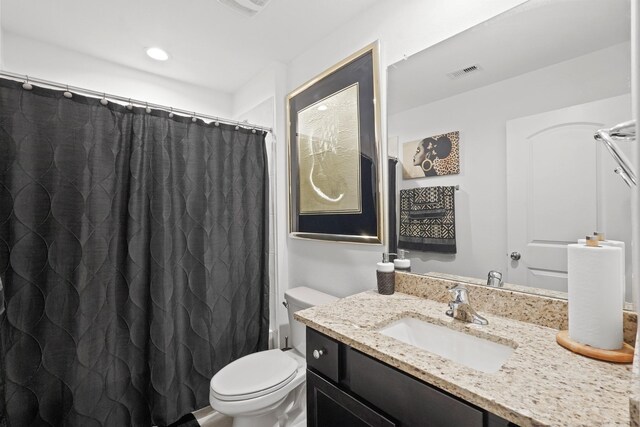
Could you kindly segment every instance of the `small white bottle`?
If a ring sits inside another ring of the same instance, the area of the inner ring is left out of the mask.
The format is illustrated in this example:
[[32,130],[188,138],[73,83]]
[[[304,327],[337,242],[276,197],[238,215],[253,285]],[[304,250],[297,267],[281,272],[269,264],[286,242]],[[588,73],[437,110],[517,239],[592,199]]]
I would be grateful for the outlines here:
[[411,263],[410,259],[405,258],[405,255],[410,252],[403,249],[399,249],[397,258],[394,261],[394,266],[396,271],[407,272],[411,272]]
[[383,253],[382,261],[377,263],[377,272],[376,270],[378,293],[384,295],[390,295],[394,293],[395,289],[395,281],[394,264],[389,261],[389,253]]

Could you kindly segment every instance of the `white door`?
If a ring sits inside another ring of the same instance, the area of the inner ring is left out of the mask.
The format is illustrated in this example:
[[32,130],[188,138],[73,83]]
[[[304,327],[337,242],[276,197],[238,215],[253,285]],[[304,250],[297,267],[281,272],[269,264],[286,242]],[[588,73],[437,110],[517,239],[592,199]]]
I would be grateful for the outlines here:
[[[630,253],[630,192],[620,177],[612,171],[617,166],[600,142],[594,140],[593,135],[597,129],[609,127],[630,119],[630,97],[625,95],[507,121],[507,241],[507,282],[560,291],[567,291],[567,245],[596,231],[606,232],[608,239],[627,240],[627,253]],[[619,143],[625,153],[630,153],[629,143]]]

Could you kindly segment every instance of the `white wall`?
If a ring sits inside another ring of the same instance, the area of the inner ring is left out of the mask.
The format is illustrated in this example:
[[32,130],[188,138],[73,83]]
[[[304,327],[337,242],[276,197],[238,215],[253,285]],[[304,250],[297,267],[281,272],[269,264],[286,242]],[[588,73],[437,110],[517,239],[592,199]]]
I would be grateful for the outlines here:
[[[632,105],[633,117],[636,121],[636,135],[640,135],[640,3],[636,1],[631,2],[632,22],[632,74],[631,82],[632,90]],[[632,245],[634,251],[640,248],[640,186],[636,186],[632,191]],[[633,273],[633,296],[634,308],[637,312],[640,308],[640,257],[634,257],[632,269]],[[632,393],[630,399],[630,407],[634,409],[638,408],[638,392],[640,385],[640,376],[637,375],[638,363],[635,358],[634,374],[632,378]],[[632,159],[635,160],[635,165],[640,165],[640,149],[637,142],[634,146]],[[635,411],[631,411],[632,414],[631,423],[636,424],[640,423],[640,415]],[[640,328],[636,336],[636,343],[640,337]]]
[[[186,83],[137,70],[48,44],[26,38],[4,31],[2,38],[2,70],[23,74],[84,88],[113,94],[210,115],[224,117],[232,117],[232,98],[230,94],[218,92],[207,88]],[[74,64],[82,64],[81,68]]]
[[[632,90],[632,104],[633,117],[636,121],[636,135],[640,135],[640,3],[636,1],[631,3],[632,19],[632,32],[631,36],[632,42],[632,78],[631,82]],[[640,249],[640,186],[636,186],[632,191],[632,246],[634,251]],[[632,269],[633,273],[633,299],[636,311],[640,310],[640,257],[634,257]],[[632,159],[634,159],[636,165],[640,165],[640,148],[637,142],[633,148],[633,152]],[[637,335],[640,336],[640,329]]]
[[[274,98],[278,76],[286,72],[286,65],[274,61],[266,66],[232,95],[232,110],[234,119],[242,116],[245,112],[253,110],[256,106],[268,99],[274,100]],[[270,118],[269,126],[273,126],[275,115]]]
[[[426,273],[432,271],[484,278],[490,269],[507,272],[507,242],[506,121],[512,119],[629,93],[628,71],[630,46],[627,42],[566,61],[393,115],[388,119],[389,134],[398,138],[400,144],[433,135],[460,130],[460,174],[417,180],[403,180],[401,174],[398,178],[399,189],[435,185],[461,185],[456,195],[456,229],[458,254],[452,255],[411,252],[413,271]],[[619,240],[624,236],[609,236]]]
[[[0,25],[0,70],[4,70],[3,51],[4,31]],[[0,0],[0,22],[1,24],[2,14],[2,1]]]
[[[380,62],[382,99],[380,103],[383,117],[385,116],[385,71],[387,66],[470,27],[524,2],[524,0],[487,0],[480,2],[471,2],[467,0],[404,0],[400,2],[381,2],[361,16],[345,25],[295,59],[289,66],[287,93],[349,55],[376,40],[380,41],[381,49]],[[306,285],[339,296],[344,296],[375,287],[375,265],[384,250],[383,246],[311,241],[289,238],[287,243],[288,251],[288,287]],[[287,189],[287,180],[278,180],[279,189]],[[382,136],[387,134],[383,119]],[[385,149],[382,157],[386,160],[386,144],[382,144]],[[278,147],[286,151],[283,143]],[[283,169],[287,163],[277,165]],[[279,155],[278,159],[283,159],[285,155]],[[284,132],[278,138],[283,139]]]
[[[270,64],[262,71],[255,76],[233,95],[234,120],[243,120],[273,128],[273,133],[267,138],[270,163],[270,188],[273,205],[270,209],[270,250],[271,314],[271,326],[275,333],[275,339],[281,347],[285,345],[284,337],[288,335],[288,322],[287,311],[281,303],[284,299],[288,274],[288,266],[286,231],[286,215],[287,192],[282,183],[286,181],[286,139],[278,136],[284,134],[285,110],[284,100],[286,92],[286,65],[277,62]],[[268,118],[264,109],[268,104],[272,115]]]
[[308,49],[290,64],[289,77],[289,88],[294,89],[321,72],[361,48],[376,40],[380,40],[382,45],[381,54],[381,67],[383,71],[389,65],[437,43],[522,3],[527,0],[486,0],[480,1],[458,0],[404,0],[381,2],[354,20],[339,28],[328,37]]

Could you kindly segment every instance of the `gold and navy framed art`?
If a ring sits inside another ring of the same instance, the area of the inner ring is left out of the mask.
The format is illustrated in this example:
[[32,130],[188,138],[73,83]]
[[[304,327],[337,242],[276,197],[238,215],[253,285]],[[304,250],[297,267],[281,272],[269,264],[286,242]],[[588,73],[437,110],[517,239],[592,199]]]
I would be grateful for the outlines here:
[[378,44],[374,43],[352,55],[290,93],[287,98],[289,165],[289,231],[291,236],[301,238],[348,242],[380,244],[383,239],[382,169],[379,136],[380,113],[378,102]]

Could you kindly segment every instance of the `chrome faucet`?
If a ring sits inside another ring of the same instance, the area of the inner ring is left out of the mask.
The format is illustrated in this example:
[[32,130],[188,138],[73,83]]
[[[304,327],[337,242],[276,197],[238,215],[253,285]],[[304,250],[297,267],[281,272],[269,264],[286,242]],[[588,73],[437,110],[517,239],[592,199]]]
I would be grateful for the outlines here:
[[445,311],[449,317],[466,322],[481,325],[488,325],[488,320],[478,314],[471,306],[469,300],[468,290],[463,284],[458,284],[449,290],[453,299],[449,303],[449,310]]
[[490,270],[488,274],[487,282],[487,286],[494,287],[503,287],[502,275],[503,274],[499,272],[494,270]]

